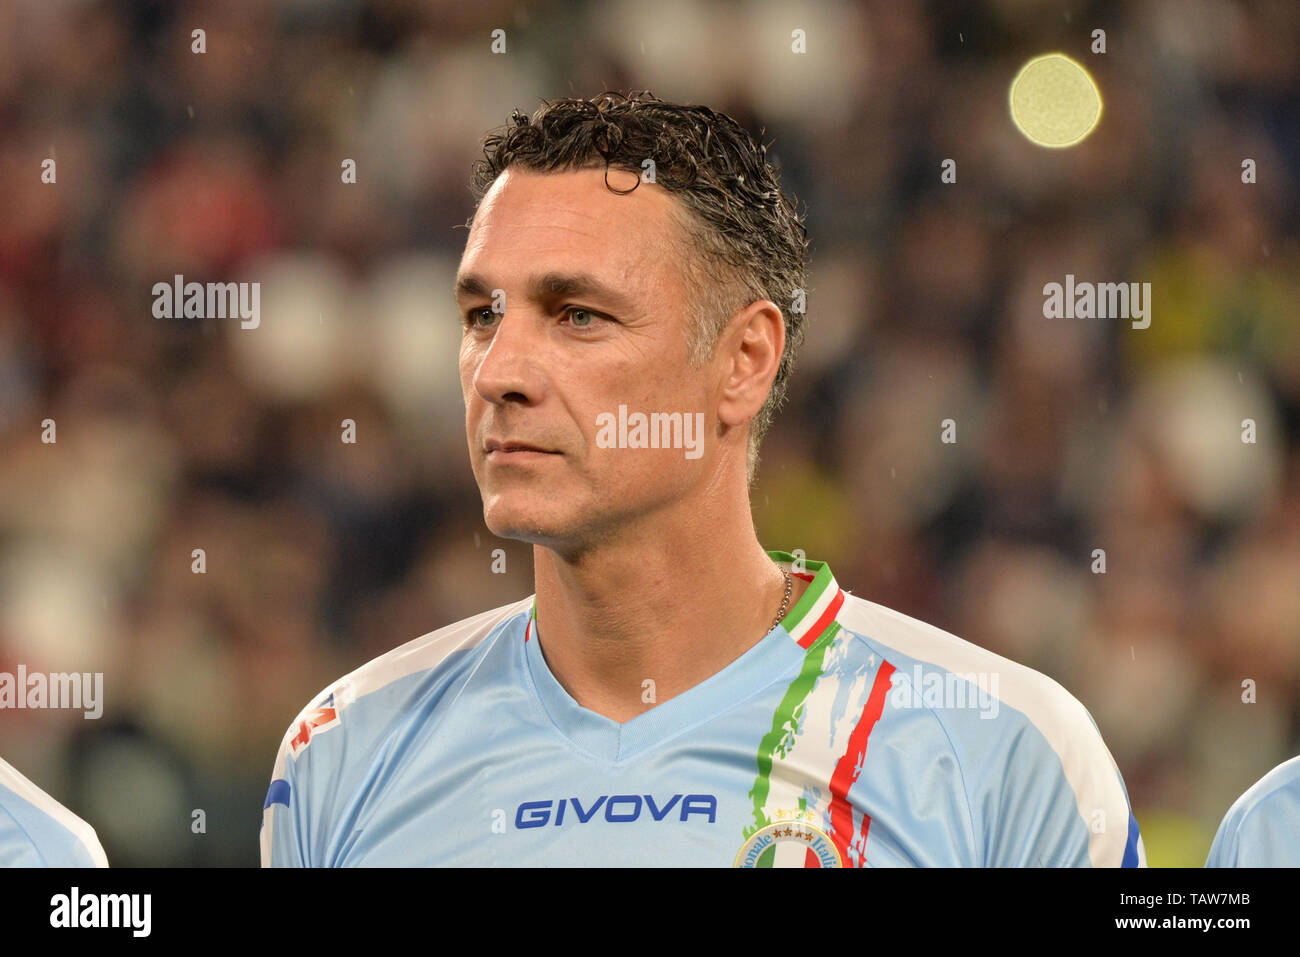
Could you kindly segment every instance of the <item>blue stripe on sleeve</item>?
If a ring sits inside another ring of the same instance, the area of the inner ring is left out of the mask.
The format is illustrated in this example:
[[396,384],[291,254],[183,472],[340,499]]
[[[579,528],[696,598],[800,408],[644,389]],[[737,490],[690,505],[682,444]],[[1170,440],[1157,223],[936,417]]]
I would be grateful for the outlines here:
[[1121,866],[1135,868],[1139,866],[1137,847],[1139,836],[1139,828],[1135,817],[1130,808],[1128,835]]
[[276,779],[271,782],[267,794],[264,805],[264,810],[275,803],[280,803],[287,807],[289,803],[290,786],[286,779]]

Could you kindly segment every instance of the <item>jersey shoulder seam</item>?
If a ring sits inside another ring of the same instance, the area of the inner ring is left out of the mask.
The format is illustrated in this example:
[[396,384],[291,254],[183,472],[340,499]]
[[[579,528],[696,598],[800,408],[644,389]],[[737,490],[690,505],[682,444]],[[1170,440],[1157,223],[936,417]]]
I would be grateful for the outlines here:
[[[410,675],[435,669],[457,650],[475,648],[487,641],[515,616],[531,608],[531,596],[449,624],[408,641],[374,658],[331,682],[309,700],[290,723],[281,745],[283,752],[301,722],[333,695],[339,712],[361,698],[378,691]],[[460,641],[450,641],[458,635],[462,636]]]
[[[957,662],[944,663],[918,653],[924,650],[892,646],[870,629],[861,626],[872,616],[882,617],[895,627],[940,643],[948,649],[970,657],[984,668],[994,668],[1024,681],[1034,702],[1062,717],[1067,717],[1095,735],[1099,735],[1082,702],[1070,691],[1049,675],[993,651],[929,623],[885,606],[846,592],[845,609],[840,612],[841,625],[859,636],[869,636],[873,647],[899,653],[920,663],[960,676],[970,673],[973,669],[952,666]],[[1018,713],[1025,722],[1043,733],[1038,721],[1022,706],[1000,693],[990,692],[1001,704]]]

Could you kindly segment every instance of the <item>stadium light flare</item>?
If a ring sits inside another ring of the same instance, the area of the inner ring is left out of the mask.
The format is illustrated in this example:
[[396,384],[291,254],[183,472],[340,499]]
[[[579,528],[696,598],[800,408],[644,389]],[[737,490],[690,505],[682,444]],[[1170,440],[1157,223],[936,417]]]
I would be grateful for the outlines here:
[[1049,148],[1062,148],[1076,145],[1089,135],[1099,122],[1102,111],[1101,95],[1096,83],[1082,65],[1061,53],[1049,53],[1030,60],[1020,70],[1011,84],[1009,99],[1011,115],[1015,125],[1032,143]]

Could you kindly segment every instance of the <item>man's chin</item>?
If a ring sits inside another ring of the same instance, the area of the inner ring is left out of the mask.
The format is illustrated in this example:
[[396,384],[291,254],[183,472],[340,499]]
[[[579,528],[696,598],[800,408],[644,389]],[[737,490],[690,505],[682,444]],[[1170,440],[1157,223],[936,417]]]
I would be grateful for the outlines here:
[[556,523],[555,519],[549,516],[545,517],[511,508],[496,507],[485,509],[484,516],[485,523],[490,532],[498,538],[521,541],[539,545],[548,545],[564,538],[565,529]]

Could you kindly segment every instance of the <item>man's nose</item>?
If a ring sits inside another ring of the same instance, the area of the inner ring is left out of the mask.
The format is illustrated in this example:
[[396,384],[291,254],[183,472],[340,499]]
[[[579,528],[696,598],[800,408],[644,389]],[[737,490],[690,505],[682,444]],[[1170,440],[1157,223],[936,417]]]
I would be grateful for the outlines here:
[[488,346],[480,361],[474,377],[474,389],[486,401],[497,404],[513,400],[531,404],[540,400],[542,389],[542,361],[543,349],[539,334],[540,323],[520,309],[500,315]]

